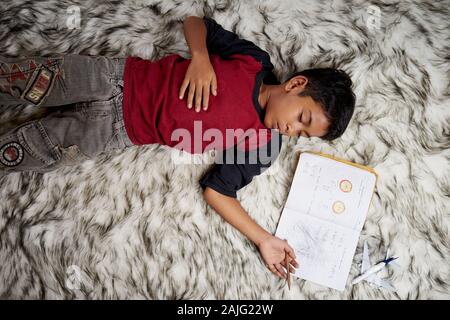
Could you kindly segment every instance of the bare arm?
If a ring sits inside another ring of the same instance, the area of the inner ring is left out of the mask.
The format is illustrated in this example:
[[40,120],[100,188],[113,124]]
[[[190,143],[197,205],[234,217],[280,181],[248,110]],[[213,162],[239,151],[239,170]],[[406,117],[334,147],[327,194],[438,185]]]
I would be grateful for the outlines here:
[[205,112],[208,108],[210,91],[215,97],[217,94],[217,81],[215,73],[210,61],[206,43],[206,38],[207,34],[206,27],[201,17],[190,16],[185,19],[183,23],[184,35],[192,56],[191,62],[188,68],[183,82],[180,88],[179,96],[182,100],[186,90],[189,86],[187,101],[188,109],[192,108],[195,97],[195,109],[198,113],[203,105]]
[[214,209],[229,223],[243,234],[257,246],[266,238],[270,237],[272,235],[256,223],[246,212],[242,207],[240,203],[237,199],[220,194],[211,188],[207,187],[204,192],[204,197],[208,204]]
[[204,56],[208,57],[208,53],[206,43],[206,28],[202,18],[194,16],[190,16],[185,19],[183,23],[183,27],[185,38],[191,53],[193,57],[196,56]]
[[211,188],[206,187],[203,195],[207,203],[229,223],[247,237],[251,241],[256,244],[264,260],[271,271],[282,278],[286,278],[286,274],[282,267],[286,254],[290,256],[289,263],[291,272],[295,272],[294,266],[298,268],[298,264],[295,260],[295,254],[293,249],[289,246],[287,242],[277,238],[257,224],[246,212],[242,207],[240,203],[237,199],[221,194]]

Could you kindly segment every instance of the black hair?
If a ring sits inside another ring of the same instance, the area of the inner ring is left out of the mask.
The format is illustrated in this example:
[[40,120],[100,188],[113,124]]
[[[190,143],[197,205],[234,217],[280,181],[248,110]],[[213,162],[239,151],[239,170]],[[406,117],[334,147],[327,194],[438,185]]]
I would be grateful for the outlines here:
[[289,79],[299,75],[305,76],[308,80],[306,87],[299,95],[302,96],[310,96],[316,102],[320,104],[323,109],[326,116],[330,123],[327,132],[321,139],[331,141],[341,136],[347,127],[350,121],[354,111],[356,98],[352,90],[352,81],[348,75],[342,70],[331,68],[317,68],[315,69],[308,69],[292,74]]

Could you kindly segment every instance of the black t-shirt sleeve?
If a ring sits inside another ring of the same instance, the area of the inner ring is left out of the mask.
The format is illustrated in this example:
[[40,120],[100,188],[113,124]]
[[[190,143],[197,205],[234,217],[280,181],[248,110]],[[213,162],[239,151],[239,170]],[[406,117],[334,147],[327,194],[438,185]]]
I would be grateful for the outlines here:
[[205,24],[207,32],[206,41],[207,47],[209,54],[216,54],[224,58],[226,58],[234,54],[243,54],[250,55],[262,63],[263,69],[270,71],[273,69],[269,54],[250,41],[240,38],[234,33],[225,29],[213,19],[205,16],[203,20]]
[[200,181],[200,185],[204,191],[207,186],[224,195],[235,198],[237,197],[236,192],[241,188],[250,183],[254,176],[259,175],[259,166],[255,164],[250,165],[242,164],[215,164],[211,171],[206,174]]
[[[282,142],[281,134],[277,134],[271,139],[278,139],[274,144],[269,143],[259,149],[252,151],[239,151],[236,145],[232,147],[234,150],[233,157],[228,156],[227,160],[227,154],[231,148],[222,154],[222,163],[216,163],[209,172],[208,172],[200,179],[200,186],[204,191],[207,186],[222,194],[235,198],[237,197],[236,192],[251,182],[254,177],[264,172],[276,159],[280,151]],[[245,161],[238,162],[239,155],[245,158]],[[264,157],[260,157],[261,153]]]

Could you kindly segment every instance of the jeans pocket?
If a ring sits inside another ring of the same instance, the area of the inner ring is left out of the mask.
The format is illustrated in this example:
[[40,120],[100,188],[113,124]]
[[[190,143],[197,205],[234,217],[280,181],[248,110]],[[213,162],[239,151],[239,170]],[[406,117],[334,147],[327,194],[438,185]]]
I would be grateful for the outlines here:
[[86,160],[91,159],[90,158],[81,152],[80,148],[76,145],[72,145],[67,147],[63,147],[58,145],[58,150],[59,150],[61,154],[61,158],[59,163],[57,164],[60,166],[74,165],[82,162]]
[[59,155],[44,129],[39,122],[31,122],[11,131],[10,133],[0,138],[0,168],[7,171],[28,171],[30,170],[37,171],[53,165],[59,160]]

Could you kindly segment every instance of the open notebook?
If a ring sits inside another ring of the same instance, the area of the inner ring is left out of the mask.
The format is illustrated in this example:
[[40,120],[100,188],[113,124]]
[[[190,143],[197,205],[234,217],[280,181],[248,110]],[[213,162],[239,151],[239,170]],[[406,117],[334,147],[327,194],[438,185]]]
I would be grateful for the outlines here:
[[374,191],[377,179],[377,173],[371,168],[357,164],[328,155],[312,152],[303,152],[300,157],[286,203],[281,216],[275,235],[282,239],[287,239],[289,244],[294,248],[299,266],[294,276],[339,290],[344,290],[358,241]]

